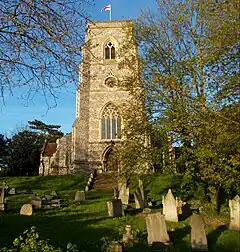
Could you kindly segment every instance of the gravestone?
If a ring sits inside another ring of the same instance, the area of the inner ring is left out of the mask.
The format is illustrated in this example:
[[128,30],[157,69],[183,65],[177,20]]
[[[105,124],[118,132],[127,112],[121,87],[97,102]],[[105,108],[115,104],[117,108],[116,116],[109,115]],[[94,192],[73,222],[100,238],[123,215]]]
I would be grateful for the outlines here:
[[205,224],[203,219],[201,215],[193,215],[189,218],[189,222],[191,226],[191,242],[192,250],[204,251],[208,251],[208,247],[206,234],[205,229]]
[[35,209],[40,208],[41,208],[42,204],[42,199],[40,197],[36,197],[36,198],[31,200],[31,205],[35,207],[33,208],[37,208]]
[[5,191],[4,187],[1,187],[1,189],[0,194],[1,192],[0,199],[0,211],[4,211],[5,209],[5,197],[4,199],[5,195]]
[[118,197],[122,202],[122,204],[127,205],[128,205],[129,199],[129,186],[128,188],[126,183],[119,183],[118,186],[119,195]]
[[230,222],[229,229],[233,230],[240,231],[240,198],[238,195],[233,198],[235,199],[229,200],[230,216]]
[[119,242],[115,241],[114,240],[111,244],[111,246],[110,250],[107,251],[114,252],[122,252],[123,250],[122,246]]
[[116,200],[109,201],[107,202],[108,214],[111,217],[119,217],[124,216],[124,212],[121,200],[119,199],[114,199]]
[[74,202],[80,202],[85,200],[85,192],[83,191],[76,191],[75,196]]
[[8,193],[10,195],[15,195],[16,193],[16,192],[15,188],[11,188]]
[[22,215],[31,216],[33,213],[33,208],[31,204],[25,204],[21,207],[20,211],[20,215]]
[[58,195],[56,191],[52,191],[51,194],[51,196],[55,197],[59,196]]
[[178,197],[180,198],[176,197],[177,212],[178,215],[180,215],[184,212],[182,212],[182,208],[185,204],[186,203],[182,201],[180,197]]
[[51,201],[53,198],[53,196],[51,195],[45,195],[45,199],[48,201]]
[[117,188],[114,188],[113,191],[114,195],[114,199],[118,199],[119,195],[119,192]]
[[52,207],[61,207],[61,200],[59,199],[54,199],[50,201],[52,202],[51,203]]
[[163,212],[164,216],[165,214],[165,218],[167,221],[178,222],[177,208],[177,204],[175,199],[171,191],[171,189],[169,189],[167,194],[165,197],[163,196],[162,195]]
[[129,243],[133,242],[133,237],[131,225],[126,225],[125,228],[125,233],[123,235],[123,242],[125,243]]
[[170,245],[170,241],[169,236],[167,232],[167,229],[165,220],[165,216],[160,213],[151,213],[147,215],[146,219],[146,223],[148,235],[148,244],[164,245],[168,246]]
[[148,207],[146,198],[144,192],[143,188],[138,187],[135,193],[134,194],[135,205],[136,209],[143,209],[147,207]]

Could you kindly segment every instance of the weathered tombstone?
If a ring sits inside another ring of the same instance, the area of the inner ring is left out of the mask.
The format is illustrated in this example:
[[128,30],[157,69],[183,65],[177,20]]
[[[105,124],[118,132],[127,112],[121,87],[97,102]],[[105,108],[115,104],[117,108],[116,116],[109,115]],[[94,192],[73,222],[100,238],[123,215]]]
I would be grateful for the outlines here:
[[119,195],[119,192],[117,188],[114,188],[113,191],[114,195],[114,199],[118,199]]
[[89,186],[87,186],[89,185],[85,186],[85,192],[88,192],[89,190]]
[[133,237],[131,225],[126,225],[125,228],[125,233],[123,235],[123,242],[125,243],[129,243],[133,242]]
[[75,196],[74,202],[80,202],[85,200],[85,192],[83,191],[76,191]]
[[240,231],[240,198],[237,194],[232,200],[229,200],[230,216],[230,222],[229,229],[234,230]]
[[25,204],[21,207],[20,211],[20,215],[22,215],[31,216],[33,213],[33,208],[31,204]]
[[134,197],[136,209],[143,209],[147,207],[148,205],[147,206],[147,201],[145,196],[144,193],[143,188],[138,187],[135,193],[134,192]]
[[4,199],[5,195],[5,191],[4,187],[1,187],[1,191],[0,192],[1,192],[0,199],[0,211],[4,211],[5,209],[5,203],[4,205],[5,201],[5,197]]
[[52,201],[51,199],[51,203],[52,207],[61,207],[61,202],[60,201],[62,200],[58,199],[53,199]]
[[111,247],[110,252],[122,252],[123,250],[122,246],[119,242],[115,241],[114,240],[111,244]]
[[31,205],[35,207],[33,208],[37,208],[35,209],[40,208],[41,208],[42,204],[42,201],[40,197],[40,199],[36,198],[37,199],[32,199],[31,201]]
[[128,205],[129,197],[129,186],[128,188],[126,183],[119,183],[118,188],[119,194],[118,198],[122,201],[122,204],[127,205]]
[[15,188],[11,188],[8,193],[10,195],[15,195],[16,193],[16,192]]
[[162,197],[163,211],[164,216],[165,214],[165,218],[167,221],[178,222],[177,207],[176,201],[171,191],[171,189],[169,189],[167,195],[164,197],[163,195]]
[[164,245],[168,246],[170,245],[170,241],[169,236],[167,232],[167,229],[165,220],[165,216],[160,213],[151,213],[147,215],[146,219],[146,223],[148,235],[148,244]]
[[56,191],[52,191],[51,194],[51,196],[57,197],[58,195]]
[[206,234],[205,229],[205,224],[203,219],[202,216],[197,214],[198,215],[193,215],[189,218],[189,222],[191,226],[191,240],[192,250],[204,251],[208,251],[208,247]]
[[182,210],[182,208],[185,204],[186,203],[182,201],[181,198],[176,197],[177,210],[177,214],[180,215],[183,213]]
[[119,217],[124,216],[124,212],[121,200],[117,199],[110,201],[107,202],[108,214],[111,217]]
[[45,199],[48,201],[52,200],[53,198],[53,196],[51,195],[45,195]]

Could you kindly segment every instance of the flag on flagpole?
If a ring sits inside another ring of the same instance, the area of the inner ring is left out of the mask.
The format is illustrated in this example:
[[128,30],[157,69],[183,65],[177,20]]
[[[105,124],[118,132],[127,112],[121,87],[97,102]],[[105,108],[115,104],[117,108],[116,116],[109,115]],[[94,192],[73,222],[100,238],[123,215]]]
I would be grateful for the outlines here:
[[101,12],[105,11],[109,11],[107,10],[111,11],[111,5],[110,4],[106,6],[101,9]]

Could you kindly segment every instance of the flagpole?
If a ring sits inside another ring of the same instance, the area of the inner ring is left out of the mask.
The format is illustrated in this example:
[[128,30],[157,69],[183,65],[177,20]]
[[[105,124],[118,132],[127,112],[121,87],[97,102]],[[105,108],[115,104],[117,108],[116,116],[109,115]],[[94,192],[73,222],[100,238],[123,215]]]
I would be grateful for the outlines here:
[[110,4],[110,13],[109,11],[110,15],[110,22],[111,20],[111,8],[112,6]]

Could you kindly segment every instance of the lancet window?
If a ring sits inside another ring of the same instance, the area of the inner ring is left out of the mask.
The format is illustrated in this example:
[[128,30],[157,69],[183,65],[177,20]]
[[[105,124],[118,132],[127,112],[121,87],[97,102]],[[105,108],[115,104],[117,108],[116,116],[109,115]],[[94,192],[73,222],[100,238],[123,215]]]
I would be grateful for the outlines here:
[[121,119],[120,114],[116,106],[110,103],[104,109],[102,113],[101,122],[101,139],[109,139],[107,140],[116,139],[120,139],[121,137]]
[[112,42],[108,42],[105,46],[105,59],[115,59],[115,47],[113,43]]

